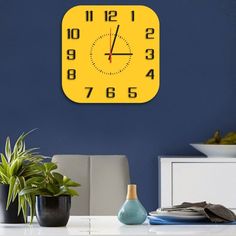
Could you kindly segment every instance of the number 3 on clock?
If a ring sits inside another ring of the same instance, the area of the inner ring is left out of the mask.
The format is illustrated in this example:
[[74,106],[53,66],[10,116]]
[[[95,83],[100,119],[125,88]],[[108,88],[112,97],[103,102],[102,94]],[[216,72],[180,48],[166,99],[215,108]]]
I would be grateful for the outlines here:
[[73,101],[79,103],[144,103],[149,101],[155,97],[158,92],[160,83],[160,24],[157,14],[151,9],[145,6],[139,5],[87,5],[85,6],[76,6],[70,9],[64,16],[62,23],[62,87],[66,96]]

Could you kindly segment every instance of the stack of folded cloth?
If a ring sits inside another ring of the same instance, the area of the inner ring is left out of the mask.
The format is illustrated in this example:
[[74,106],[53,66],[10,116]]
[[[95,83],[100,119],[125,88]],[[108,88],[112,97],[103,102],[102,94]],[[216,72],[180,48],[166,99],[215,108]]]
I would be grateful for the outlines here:
[[176,205],[172,207],[166,208],[160,208],[155,211],[151,212],[148,217],[150,224],[185,224],[214,223],[228,223],[236,221],[236,215],[230,210],[222,205],[216,204],[212,204],[204,202],[200,202],[194,203],[185,202],[180,205]]

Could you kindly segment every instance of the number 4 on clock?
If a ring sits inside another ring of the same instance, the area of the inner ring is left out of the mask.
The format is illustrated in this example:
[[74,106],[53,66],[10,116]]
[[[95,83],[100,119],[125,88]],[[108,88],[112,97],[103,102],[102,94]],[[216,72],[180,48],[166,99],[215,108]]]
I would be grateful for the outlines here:
[[153,81],[154,77],[154,69],[150,69],[146,75],[146,77],[150,77]]

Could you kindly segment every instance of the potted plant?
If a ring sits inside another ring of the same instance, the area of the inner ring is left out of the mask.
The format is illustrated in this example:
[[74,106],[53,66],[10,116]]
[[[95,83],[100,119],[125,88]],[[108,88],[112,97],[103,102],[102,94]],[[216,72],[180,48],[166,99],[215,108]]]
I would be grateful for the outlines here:
[[40,175],[33,180],[31,184],[27,186],[20,192],[20,196],[24,196],[29,194],[36,196],[36,216],[40,226],[53,227],[61,226],[65,226],[69,220],[71,203],[71,196],[79,195],[77,191],[71,188],[80,186],[80,184],[71,180],[71,179],[55,171],[57,169],[57,165],[54,163],[44,163],[42,166]]
[[35,149],[26,149],[25,140],[26,136],[32,131],[30,131],[19,136],[12,150],[10,138],[7,136],[5,147],[5,153],[1,153],[0,174],[0,223],[23,223],[27,221],[27,216],[28,206],[30,206],[30,213],[33,219],[34,211],[35,200],[30,194],[20,195],[19,194],[23,188],[37,176],[41,172],[38,166],[41,166],[42,157],[35,153]]

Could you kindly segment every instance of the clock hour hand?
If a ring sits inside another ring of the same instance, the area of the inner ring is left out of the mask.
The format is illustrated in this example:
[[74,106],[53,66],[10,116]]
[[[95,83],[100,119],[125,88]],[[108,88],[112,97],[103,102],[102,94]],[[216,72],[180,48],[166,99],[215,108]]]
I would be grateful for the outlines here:
[[116,40],[120,25],[117,25],[117,26],[114,38],[112,44],[109,55],[108,60],[110,60],[111,63],[111,56],[114,54],[112,54]]

